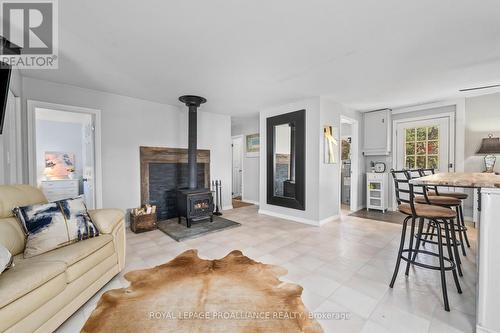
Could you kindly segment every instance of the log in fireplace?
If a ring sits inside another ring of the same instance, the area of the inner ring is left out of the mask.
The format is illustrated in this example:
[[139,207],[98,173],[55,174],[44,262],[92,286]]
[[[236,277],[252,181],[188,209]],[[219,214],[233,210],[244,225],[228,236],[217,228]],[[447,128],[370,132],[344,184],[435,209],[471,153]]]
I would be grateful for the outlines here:
[[178,189],[177,194],[178,223],[181,223],[183,217],[186,221],[186,226],[190,229],[192,221],[197,221],[207,219],[213,220],[213,215],[214,205],[212,193],[209,188],[199,188],[197,178],[197,110],[200,105],[206,102],[205,98],[197,96],[185,95],[178,99],[188,107],[188,180],[189,187],[184,189]]

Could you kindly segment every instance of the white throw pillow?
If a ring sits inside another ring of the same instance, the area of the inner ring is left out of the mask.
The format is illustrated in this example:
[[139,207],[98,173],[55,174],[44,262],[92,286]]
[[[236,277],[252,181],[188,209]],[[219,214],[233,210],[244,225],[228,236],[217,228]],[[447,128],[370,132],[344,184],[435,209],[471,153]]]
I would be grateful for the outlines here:
[[5,248],[1,243],[0,245],[0,274],[12,265],[13,258],[11,254],[7,248]]

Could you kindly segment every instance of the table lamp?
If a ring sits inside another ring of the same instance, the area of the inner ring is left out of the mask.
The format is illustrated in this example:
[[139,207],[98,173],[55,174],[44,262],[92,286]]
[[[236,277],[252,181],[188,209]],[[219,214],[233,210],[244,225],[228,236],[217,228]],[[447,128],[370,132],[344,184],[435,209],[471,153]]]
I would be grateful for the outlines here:
[[485,166],[486,170],[484,171],[488,173],[493,173],[496,160],[495,154],[500,154],[500,138],[494,138],[492,134],[488,134],[488,138],[483,138],[481,146],[476,153],[479,154],[487,154],[484,158]]

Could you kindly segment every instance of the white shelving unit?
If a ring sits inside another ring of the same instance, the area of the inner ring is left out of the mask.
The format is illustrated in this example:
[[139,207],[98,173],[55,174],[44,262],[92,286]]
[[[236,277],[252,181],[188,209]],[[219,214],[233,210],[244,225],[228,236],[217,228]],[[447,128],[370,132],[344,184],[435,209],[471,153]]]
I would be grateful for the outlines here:
[[389,197],[388,192],[388,173],[367,173],[367,209],[381,210],[385,213],[388,208]]

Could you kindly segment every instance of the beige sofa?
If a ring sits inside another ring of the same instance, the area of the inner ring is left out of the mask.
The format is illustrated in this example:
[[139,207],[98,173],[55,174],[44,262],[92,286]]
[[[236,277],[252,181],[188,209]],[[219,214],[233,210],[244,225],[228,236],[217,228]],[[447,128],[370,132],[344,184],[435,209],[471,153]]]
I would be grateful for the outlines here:
[[86,240],[27,259],[23,258],[25,239],[22,229],[12,213],[14,207],[48,202],[42,192],[35,188],[25,185],[14,186],[0,186],[0,241],[14,256],[15,266],[0,274],[0,332],[52,332],[118,273],[123,269],[125,257],[125,225],[123,212],[115,209],[101,209],[88,212],[102,235]]

